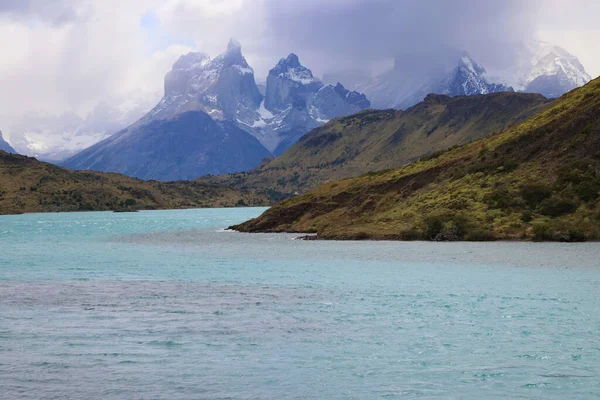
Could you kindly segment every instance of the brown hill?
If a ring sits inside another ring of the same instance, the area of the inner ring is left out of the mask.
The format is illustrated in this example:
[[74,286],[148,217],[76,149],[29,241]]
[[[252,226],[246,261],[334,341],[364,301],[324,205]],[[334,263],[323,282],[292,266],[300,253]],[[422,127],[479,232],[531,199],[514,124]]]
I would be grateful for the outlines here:
[[548,108],[528,120],[501,133],[421,160],[399,169],[370,174],[323,185],[311,192],[279,203],[257,218],[233,228],[247,232],[284,231],[317,233],[319,237],[330,239],[404,239],[459,240],[524,239],[574,241],[600,239],[600,78],[563,96]]
[[118,174],[83,171],[73,171],[23,156],[10,154],[0,150],[0,214],[9,214],[31,212],[84,211],[193,208],[202,207],[228,207],[246,205],[269,205],[269,198],[254,191],[243,191],[229,188],[219,185],[185,181],[173,182],[143,181]]
[[217,182],[238,188],[258,188],[268,190],[276,197],[282,198],[309,190],[323,183],[360,175],[365,173],[400,167],[427,155],[482,138],[521,122],[549,106],[551,102],[541,95],[517,93],[496,93],[488,95],[451,97],[440,95],[430,95],[421,103],[405,111],[389,110],[379,111],[371,110],[335,120],[310,132],[281,156],[249,172],[201,179],[201,181]]

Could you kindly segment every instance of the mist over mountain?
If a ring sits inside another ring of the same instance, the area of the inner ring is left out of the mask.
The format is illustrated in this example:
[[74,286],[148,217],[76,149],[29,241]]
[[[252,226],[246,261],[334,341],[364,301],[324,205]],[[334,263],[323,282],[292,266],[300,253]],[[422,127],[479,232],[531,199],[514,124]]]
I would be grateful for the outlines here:
[[10,144],[4,140],[1,130],[0,132],[0,150],[4,151],[8,153],[16,153],[14,149],[15,148],[12,148]]
[[[369,108],[387,108],[406,109],[421,101],[430,93],[453,96],[486,94],[513,90],[540,93],[550,98],[558,96],[589,81],[590,77],[577,57],[556,46],[541,42],[527,42],[515,49],[513,60],[505,70],[488,73],[485,67],[467,52],[455,57],[450,68],[443,68],[444,59],[453,59],[444,52],[425,69],[420,57],[396,56],[394,68],[365,83],[357,83],[366,73],[347,73],[347,77],[358,90],[353,92],[340,83],[326,84],[301,63],[295,52],[281,59],[268,73],[264,86],[257,85],[254,71],[243,54],[240,43],[232,39],[224,52],[212,59],[207,53],[191,52],[179,58],[164,78],[164,95],[157,105],[144,115],[154,97],[147,96],[144,102],[99,105],[84,119],[73,113],[65,113],[58,116],[30,113],[11,128],[11,141],[18,152],[57,162],[70,156],[63,164],[71,168],[118,172],[146,179],[190,179],[205,174],[217,174],[244,171],[253,168],[269,155],[279,156],[311,130],[335,118],[353,114]],[[192,146],[165,145],[165,138],[171,143],[179,140]],[[161,129],[169,129],[164,138],[159,137]],[[226,152],[231,152],[239,162],[233,162]],[[330,80],[344,73],[325,77]],[[190,126],[191,121],[199,122],[198,126]],[[195,111],[184,118],[179,115]]]
[[[410,57],[396,59],[394,67],[389,71],[365,82],[357,84],[358,90],[365,92],[372,102],[374,108],[390,108],[405,109],[421,101],[430,93],[445,94],[450,96],[484,94],[505,91],[516,91],[541,94],[549,98],[556,98],[573,89],[583,85],[592,79],[576,56],[557,46],[538,41],[530,41],[515,45],[512,59],[507,59],[505,68],[489,73],[484,66],[465,51],[458,59],[458,65],[450,70],[442,67],[443,57],[432,62],[430,67],[422,70],[409,68],[405,64],[415,61]],[[416,61],[416,65],[422,65],[422,61]]]
[[106,138],[136,121],[146,113],[156,102],[157,96],[149,94],[142,95],[137,93],[132,95],[132,100],[119,103],[104,103],[97,105],[84,119],[72,112],[68,112],[58,115],[39,112],[30,112],[22,115],[20,119],[10,126],[10,138],[19,153],[35,157],[45,161],[59,162],[92,145]]
[[591,78],[577,57],[558,46],[544,42],[538,41],[529,44],[526,48],[526,54],[530,56],[530,60],[529,65],[520,72],[519,77],[518,86],[522,91],[539,93],[550,98],[556,98],[569,91],[582,86],[589,82]]

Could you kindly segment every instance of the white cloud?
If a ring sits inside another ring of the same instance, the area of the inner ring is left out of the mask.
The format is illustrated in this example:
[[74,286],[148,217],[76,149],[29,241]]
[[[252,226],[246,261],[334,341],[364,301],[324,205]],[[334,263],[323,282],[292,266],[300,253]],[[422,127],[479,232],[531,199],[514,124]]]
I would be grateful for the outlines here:
[[0,65],[0,118],[0,123],[7,126],[24,112],[34,110],[55,113],[71,110],[84,115],[103,100],[120,98],[133,90],[157,91],[162,89],[162,77],[181,53],[191,50],[186,46],[174,46],[150,55],[145,53],[144,37],[140,28],[140,16],[152,6],[153,2],[120,2],[115,0],[101,1],[73,1],[71,13],[77,16],[59,24],[46,22],[35,13],[28,18],[15,12],[0,14],[0,38],[11,38],[2,42],[3,61]]
[[[502,62],[511,40],[534,34],[564,47],[578,56],[592,75],[600,75],[600,54],[596,50],[600,37],[596,17],[600,12],[600,3],[596,0],[506,0],[499,2],[466,0],[302,0],[0,0],[0,30],[2,58],[0,69],[0,128],[6,130],[16,117],[29,109],[55,113],[71,110],[83,116],[99,102],[125,98],[133,93],[162,91],[164,75],[178,57],[194,48],[214,56],[222,51],[231,36],[242,42],[245,55],[259,76],[264,76],[277,60],[291,52],[297,52],[304,63],[320,74],[329,69],[364,68],[384,63],[396,53],[417,55],[417,59],[434,60],[447,47],[467,48],[484,63]],[[160,43],[149,43],[140,21],[150,11],[157,17]]]

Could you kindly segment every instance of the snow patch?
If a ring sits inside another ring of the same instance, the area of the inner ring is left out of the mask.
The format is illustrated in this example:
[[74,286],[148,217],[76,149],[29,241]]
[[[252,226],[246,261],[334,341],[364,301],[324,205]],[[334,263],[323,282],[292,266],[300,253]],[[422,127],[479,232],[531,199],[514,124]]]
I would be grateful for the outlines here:
[[263,100],[260,105],[258,112],[260,116],[263,120],[273,119],[275,117],[272,112],[266,109],[264,104],[264,100]]
[[238,65],[234,65],[233,68],[237,69],[239,71],[244,75],[248,74],[249,75],[255,74],[252,68]]

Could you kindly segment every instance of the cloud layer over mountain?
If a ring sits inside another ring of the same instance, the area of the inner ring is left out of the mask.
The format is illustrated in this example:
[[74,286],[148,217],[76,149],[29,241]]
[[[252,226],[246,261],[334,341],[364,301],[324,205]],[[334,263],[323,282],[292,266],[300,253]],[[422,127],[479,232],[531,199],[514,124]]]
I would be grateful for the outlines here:
[[319,75],[329,71],[359,70],[365,73],[379,72],[392,64],[394,59],[409,74],[429,68],[438,68],[465,48],[490,70],[501,69],[510,59],[514,43],[537,35],[557,43],[578,56],[593,76],[600,74],[600,58],[593,45],[600,40],[600,32],[594,20],[600,11],[600,4],[592,0],[481,1],[477,0],[312,0],[296,1],[274,0],[57,0],[3,0],[0,4],[0,37],[11,39],[2,44],[3,61],[0,67],[0,127],[9,126],[16,117],[30,110],[58,113],[69,110],[84,115],[100,102],[121,101],[134,93],[154,93],[162,90],[163,76],[181,54],[193,49],[216,55],[233,36],[242,42],[246,56],[259,78],[265,76],[278,59],[294,51]]

